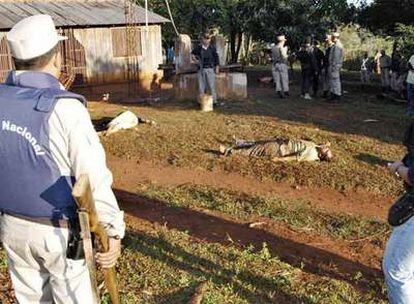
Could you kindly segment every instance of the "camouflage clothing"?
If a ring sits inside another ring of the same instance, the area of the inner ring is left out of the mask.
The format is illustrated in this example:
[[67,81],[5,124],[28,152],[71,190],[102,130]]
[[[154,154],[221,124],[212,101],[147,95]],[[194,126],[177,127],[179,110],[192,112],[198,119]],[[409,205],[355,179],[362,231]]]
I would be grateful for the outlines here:
[[273,140],[249,142],[243,141],[238,141],[235,146],[227,149],[227,154],[238,154],[253,157],[265,157],[273,159],[282,159],[288,157],[294,158],[299,161],[314,161],[319,160],[317,145],[312,142],[303,140],[287,139],[273,139]]

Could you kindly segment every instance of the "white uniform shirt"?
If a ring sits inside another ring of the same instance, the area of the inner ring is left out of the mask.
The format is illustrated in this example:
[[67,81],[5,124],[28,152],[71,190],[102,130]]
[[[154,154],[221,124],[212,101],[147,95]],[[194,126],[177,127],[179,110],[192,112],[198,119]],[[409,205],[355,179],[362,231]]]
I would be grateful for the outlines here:
[[[409,70],[407,78],[407,83],[412,84],[414,84],[414,72],[413,70]],[[410,58],[409,62],[413,68],[414,66],[414,55]]]
[[368,66],[369,58],[363,58],[362,60],[361,67],[361,71],[366,71],[368,70]]
[[59,168],[62,176],[73,176],[77,179],[83,174],[88,174],[90,181],[98,215],[100,221],[105,227],[110,236],[118,235],[123,238],[125,232],[124,213],[119,208],[117,201],[111,188],[113,180],[112,175],[107,167],[106,162],[105,152],[98,136],[92,124],[89,113],[83,104],[79,101],[75,99],[60,99],[57,103],[49,119],[50,137],[50,148],[52,156]]
[[329,66],[335,71],[340,71],[342,67],[343,63],[344,55],[343,46],[341,42],[337,41],[331,48],[329,55]]

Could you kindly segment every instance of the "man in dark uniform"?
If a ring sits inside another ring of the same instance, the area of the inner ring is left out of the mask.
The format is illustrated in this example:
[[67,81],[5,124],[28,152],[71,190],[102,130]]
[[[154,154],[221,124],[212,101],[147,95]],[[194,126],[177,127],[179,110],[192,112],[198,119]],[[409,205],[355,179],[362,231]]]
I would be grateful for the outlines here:
[[301,89],[301,96],[306,100],[310,100],[312,99],[309,94],[311,84],[313,80],[313,77],[316,72],[317,67],[316,66],[316,62],[312,52],[310,39],[307,39],[299,51],[296,55],[298,60],[300,61],[301,67],[302,76]]
[[325,54],[323,62],[323,69],[322,73],[323,81],[323,97],[327,98],[329,95],[330,88],[329,81],[329,61],[330,51],[333,45],[332,39],[332,35],[326,35],[325,43],[326,51],[325,49]]
[[315,68],[312,81],[313,95],[315,97],[317,97],[319,88],[319,81],[321,77],[323,67],[324,63],[324,59],[325,55],[324,54],[320,48],[319,42],[315,40],[312,47],[311,48],[311,53],[314,63]]

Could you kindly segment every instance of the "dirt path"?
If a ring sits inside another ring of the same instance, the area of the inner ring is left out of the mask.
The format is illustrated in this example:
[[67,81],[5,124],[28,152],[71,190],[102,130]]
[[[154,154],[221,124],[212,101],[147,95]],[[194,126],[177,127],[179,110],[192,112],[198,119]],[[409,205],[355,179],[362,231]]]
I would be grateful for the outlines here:
[[[294,231],[282,225],[269,220],[262,226],[255,228],[250,228],[248,224],[221,213],[202,209],[172,208],[165,202],[153,200],[124,191],[118,190],[116,194],[121,203],[122,208],[126,211],[128,224],[135,231],[146,233],[161,226],[182,231],[186,231],[194,238],[199,241],[220,243],[225,245],[234,244],[243,247],[253,245],[259,251],[265,242],[273,256],[277,256],[282,260],[309,273],[315,274],[346,281],[359,289],[372,288],[372,282],[381,276],[380,265],[382,250],[366,242],[361,244],[354,244],[313,235],[298,231]],[[353,279],[362,273],[363,278],[359,280]]]
[[[216,242],[225,244],[234,243],[243,246],[255,245],[259,249],[263,243],[267,243],[271,252],[285,261],[308,272],[347,281],[356,287],[365,289],[369,280],[380,277],[380,263],[383,249],[367,241],[354,243],[316,235],[308,231],[294,231],[269,219],[252,217],[252,220],[265,221],[264,225],[251,229],[247,223],[218,212],[201,209],[173,208],[166,202],[148,199],[134,193],[135,186],[141,182],[150,182],[168,186],[173,186],[185,184],[203,185],[261,195],[277,195],[289,199],[306,199],[316,206],[335,212],[344,212],[372,217],[379,214],[384,215],[387,207],[381,199],[367,193],[342,194],[333,190],[304,188],[297,190],[286,184],[280,184],[273,182],[263,182],[233,174],[189,170],[170,166],[160,168],[148,162],[127,161],[109,157],[109,163],[115,177],[116,194],[123,208],[128,214],[128,223],[139,231],[155,226],[161,226],[182,231],[188,231],[190,235],[201,241]],[[354,279],[360,272],[365,278],[359,281]]]
[[275,195],[283,199],[292,200],[302,199],[308,201],[313,205],[331,212],[341,212],[349,214],[359,215],[372,218],[385,219],[388,209],[393,200],[392,198],[385,198],[375,194],[363,191],[343,193],[330,189],[311,188],[305,187],[296,188],[289,184],[270,181],[261,182],[253,178],[241,176],[233,173],[215,172],[209,172],[201,170],[194,170],[179,168],[167,165],[162,167],[154,165],[147,161],[139,161],[133,160],[127,161],[109,156],[109,165],[115,176],[115,188],[122,190],[130,190],[139,183],[145,182],[149,182],[165,186],[174,186],[186,184],[211,186],[215,188],[224,189],[256,195],[267,196]]

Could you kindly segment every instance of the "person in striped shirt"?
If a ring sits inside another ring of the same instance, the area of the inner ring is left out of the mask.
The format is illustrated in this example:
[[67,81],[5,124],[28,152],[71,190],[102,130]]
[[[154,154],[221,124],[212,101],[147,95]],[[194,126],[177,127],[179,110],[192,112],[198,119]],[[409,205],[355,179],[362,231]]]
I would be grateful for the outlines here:
[[235,145],[230,147],[220,146],[220,153],[225,156],[236,155],[242,155],[252,157],[259,157],[268,158],[274,161],[282,161],[286,162],[291,161],[330,161],[333,157],[330,143],[320,144],[315,144],[314,142],[300,139],[273,138],[268,140],[254,141],[236,140]]

